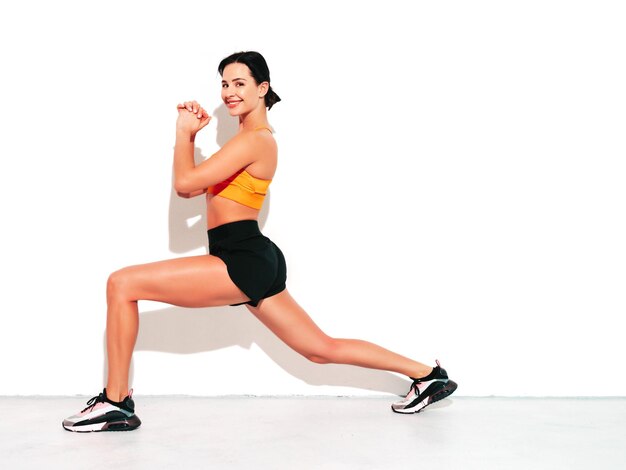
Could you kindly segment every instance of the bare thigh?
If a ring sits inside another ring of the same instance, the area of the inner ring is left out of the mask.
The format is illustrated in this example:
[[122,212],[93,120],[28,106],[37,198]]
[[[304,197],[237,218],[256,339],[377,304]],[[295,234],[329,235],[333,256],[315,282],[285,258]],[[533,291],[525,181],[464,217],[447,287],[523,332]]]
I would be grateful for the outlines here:
[[257,307],[247,306],[250,311],[266,326],[284,342],[293,349],[305,356],[326,348],[331,340],[317,325],[301,306],[300,307],[286,289],[278,294],[262,300]]
[[212,255],[201,255],[174,259],[126,267],[113,273],[109,278],[108,295],[121,297],[125,300],[150,300],[162,302],[184,307],[200,307],[219,306],[245,302],[250,299],[233,283],[228,274],[226,266],[222,260]]

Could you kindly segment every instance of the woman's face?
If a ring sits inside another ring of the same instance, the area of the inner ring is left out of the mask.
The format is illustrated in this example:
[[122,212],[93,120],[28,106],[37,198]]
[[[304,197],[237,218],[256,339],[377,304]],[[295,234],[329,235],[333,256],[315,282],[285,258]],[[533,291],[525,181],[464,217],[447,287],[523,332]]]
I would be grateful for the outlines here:
[[264,99],[268,87],[266,82],[257,85],[248,68],[245,64],[237,63],[233,63],[226,66],[223,72],[222,79],[222,91],[221,96],[228,109],[231,116],[239,116],[247,114],[260,106],[265,106]]

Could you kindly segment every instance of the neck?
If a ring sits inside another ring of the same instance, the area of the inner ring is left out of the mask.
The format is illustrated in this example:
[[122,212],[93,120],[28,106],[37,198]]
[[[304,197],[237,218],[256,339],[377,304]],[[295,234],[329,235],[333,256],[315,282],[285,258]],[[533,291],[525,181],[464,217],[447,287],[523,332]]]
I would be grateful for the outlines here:
[[239,130],[253,130],[259,127],[270,127],[267,118],[267,109],[263,106],[261,106],[256,109],[245,115],[239,116]]

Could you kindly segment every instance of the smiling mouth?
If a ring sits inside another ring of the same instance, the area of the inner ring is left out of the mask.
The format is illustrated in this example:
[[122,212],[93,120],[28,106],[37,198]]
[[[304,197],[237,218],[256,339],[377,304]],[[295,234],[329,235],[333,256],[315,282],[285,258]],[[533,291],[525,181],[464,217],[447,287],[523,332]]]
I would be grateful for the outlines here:
[[238,105],[243,100],[238,100],[236,101],[227,101],[226,104],[229,108],[232,108]]

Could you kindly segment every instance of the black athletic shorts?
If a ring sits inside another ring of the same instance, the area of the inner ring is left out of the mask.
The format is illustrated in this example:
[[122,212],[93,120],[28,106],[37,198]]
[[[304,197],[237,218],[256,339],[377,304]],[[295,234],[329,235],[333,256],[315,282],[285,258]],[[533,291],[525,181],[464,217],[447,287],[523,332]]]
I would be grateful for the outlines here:
[[268,238],[261,234],[257,220],[241,220],[216,227],[208,230],[209,248],[210,254],[219,257],[226,264],[229,276],[238,288],[246,294],[251,300],[245,303],[256,307],[261,299],[273,296],[286,288],[286,266],[284,257],[280,249]]

